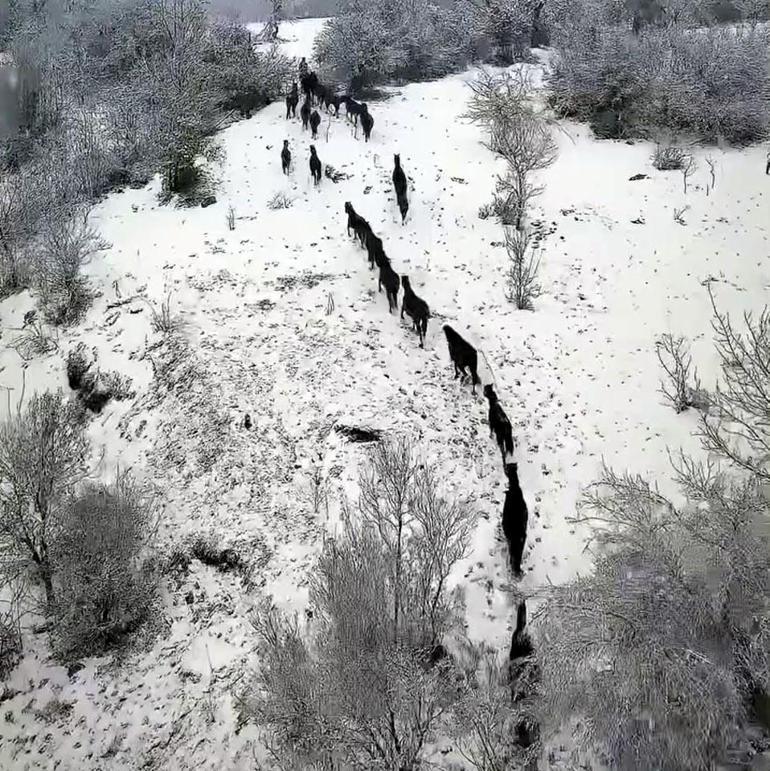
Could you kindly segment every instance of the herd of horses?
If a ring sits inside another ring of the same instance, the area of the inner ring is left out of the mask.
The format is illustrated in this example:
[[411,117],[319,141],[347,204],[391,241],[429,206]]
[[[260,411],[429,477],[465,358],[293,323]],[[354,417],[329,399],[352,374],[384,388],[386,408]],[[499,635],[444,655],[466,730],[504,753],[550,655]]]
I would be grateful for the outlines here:
[[[489,403],[488,420],[490,431],[502,455],[503,467],[508,483],[502,514],[502,529],[508,545],[511,569],[518,578],[522,575],[522,559],[527,536],[528,510],[519,481],[517,463],[509,459],[515,449],[512,426],[491,383],[483,386],[483,393]],[[390,313],[398,308],[398,289],[403,289],[401,320],[407,314],[423,348],[430,315],[428,303],[416,294],[407,275],[398,275],[385,252],[382,239],[375,234],[367,220],[356,211],[350,201],[343,206],[347,217],[347,232],[367,253],[370,270],[376,266],[379,272],[378,292],[384,287]],[[304,99],[300,112],[303,130],[310,128],[312,137],[316,140],[321,118],[318,107],[337,117],[341,106],[345,106],[347,118],[357,125],[360,120],[365,139],[369,140],[374,122],[366,103],[358,102],[349,95],[339,95],[334,88],[322,84],[315,72],[308,71],[303,57],[299,78]],[[479,383],[477,349],[448,324],[443,324],[443,329],[455,378],[470,379],[473,393]],[[522,599],[517,608],[517,620],[509,655],[512,687],[533,651],[531,639],[526,629],[526,605]],[[402,224],[405,224],[409,208],[407,177],[401,165],[400,155],[395,153],[392,180]],[[286,97],[286,119],[295,118],[300,96],[296,80]],[[315,146],[311,144],[309,164],[314,184],[320,184],[321,165]],[[526,746],[533,740],[533,726],[523,723],[517,729],[519,742]],[[281,156],[282,170],[287,175],[291,168],[291,155],[288,140],[284,140]],[[523,693],[514,694],[514,699],[523,698]]]
[[[300,117],[303,131],[310,129],[312,139],[316,141],[322,117],[317,108],[325,109],[328,115],[334,112],[335,117],[339,116],[340,106],[345,106],[347,119],[353,122],[357,132],[359,121],[363,131],[365,142],[369,141],[375,120],[369,112],[367,103],[356,101],[351,95],[339,95],[333,87],[322,84],[315,72],[308,72],[304,57],[300,66],[299,79],[304,97],[300,112]],[[287,120],[297,117],[297,108],[300,99],[298,82],[294,81],[290,90],[285,99]],[[315,185],[320,184],[322,167],[315,145],[311,144],[309,148],[310,153],[309,164],[312,177]],[[284,139],[281,154],[281,164],[283,173],[288,175],[292,167],[292,155],[288,140]],[[406,180],[404,176],[403,181],[404,197],[406,188]],[[402,220],[406,215],[405,209],[402,214]]]

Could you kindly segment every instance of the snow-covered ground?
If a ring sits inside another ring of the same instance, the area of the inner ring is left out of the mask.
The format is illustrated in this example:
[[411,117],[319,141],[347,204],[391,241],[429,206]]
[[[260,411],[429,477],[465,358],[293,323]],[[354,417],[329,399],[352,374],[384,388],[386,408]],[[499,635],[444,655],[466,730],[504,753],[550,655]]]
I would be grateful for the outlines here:
[[[720,308],[736,315],[763,306],[770,287],[769,209],[763,150],[694,149],[699,166],[685,196],[679,172],[658,172],[650,166],[651,145],[594,141],[586,127],[561,123],[558,161],[541,176],[546,189],[533,212],[548,234],[542,249],[542,295],[533,312],[516,311],[504,298],[506,257],[500,225],[477,217],[479,206],[491,199],[499,162],[482,146],[482,130],[463,121],[471,72],[391,91],[389,100],[369,105],[375,121],[371,142],[355,139],[345,119],[324,119],[316,145],[320,159],[351,178],[313,188],[307,162],[310,139],[277,103],[226,130],[219,137],[226,153],[214,206],[190,210],[157,204],[158,184],[113,195],[94,210],[93,220],[111,246],[87,268],[101,294],[82,326],[61,336],[59,353],[28,363],[26,388],[67,388],[63,358],[80,340],[97,353],[99,365],[133,377],[136,400],[110,404],[91,426],[96,449],[105,453],[96,473],[110,478],[118,461],[159,491],[164,552],[191,534],[214,534],[224,545],[235,544],[255,567],[248,583],[193,562],[189,576],[169,585],[157,622],[161,630],[146,650],[123,661],[89,660],[72,676],[50,661],[44,635],[28,636],[26,655],[5,686],[16,694],[0,703],[0,769],[244,769],[253,767],[252,728],[237,733],[233,693],[254,657],[248,610],[268,593],[283,607],[304,610],[309,567],[335,517],[341,492],[353,495],[363,451],[327,429],[336,421],[410,434],[439,470],[448,494],[467,497],[480,516],[471,554],[453,579],[466,593],[469,636],[503,648],[509,643],[513,592],[498,524],[506,484],[498,451],[488,435],[486,401],[453,378],[441,324],[447,321],[484,353],[483,381],[492,380],[514,427],[519,472],[531,515],[521,591],[531,594],[548,581],[562,581],[587,568],[583,536],[568,522],[582,487],[596,477],[601,461],[656,478],[669,494],[667,447],[699,453],[695,414],[676,415],[660,401],[654,340],[665,331],[689,335],[701,379],[710,386],[716,374],[705,279],[712,278]],[[368,219],[399,274],[406,274],[433,311],[425,347],[388,306],[362,251],[345,235],[345,201]],[[170,291],[172,310],[184,316],[190,356],[176,371],[174,394],[153,387],[152,356],[160,367],[148,304],[140,300],[116,307],[115,281],[122,298],[141,293],[157,306]],[[26,293],[1,303],[0,385],[21,388],[20,359],[8,346],[34,300]],[[401,226],[391,186],[392,154],[399,152],[411,185],[409,220]],[[310,54],[317,19],[280,27],[290,54]],[[312,464],[321,463],[330,505],[315,513],[309,498]],[[280,171],[282,139],[289,139],[295,167],[288,179]],[[278,192],[293,198],[291,209],[270,211],[266,203]],[[716,185],[711,185],[705,156],[715,160]],[[684,226],[674,221],[673,209],[686,207]],[[230,205],[237,216],[233,232],[226,223]],[[639,171],[650,178],[629,181]]]

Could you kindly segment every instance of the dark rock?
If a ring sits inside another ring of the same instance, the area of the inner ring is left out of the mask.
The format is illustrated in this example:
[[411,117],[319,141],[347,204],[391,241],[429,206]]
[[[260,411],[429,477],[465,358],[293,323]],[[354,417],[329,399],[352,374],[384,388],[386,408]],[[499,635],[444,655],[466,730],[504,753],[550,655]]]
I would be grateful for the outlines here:
[[81,662],[72,662],[67,667],[67,672],[69,679],[73,678],[76,673],[83,669],[85,665]]
[[217,202],[216,196],[212,195],[207,195],[200,201],[201,208],[205,208]]
[[334,426],[334,430],[344,436],[352,442],[367,443],[379,441],[381,437],[381,432],[375,429],[361,428],[351,426],[339,425]]
[[629,181],[636,181],[648,178],[648,175],[647,175],[643,173],[639,173],[634,175],[629,178]]

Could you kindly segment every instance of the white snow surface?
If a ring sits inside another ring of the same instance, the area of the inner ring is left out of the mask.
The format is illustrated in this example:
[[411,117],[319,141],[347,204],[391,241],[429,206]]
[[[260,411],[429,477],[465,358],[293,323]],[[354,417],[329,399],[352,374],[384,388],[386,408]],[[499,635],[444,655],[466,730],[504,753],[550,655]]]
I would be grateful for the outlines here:
[[[410,435],[437,468],[448,495],[466,496],[480,516],[471,555],[452,578],[467,598],[467,634],[505,650],[509,642],[515,594],[498,523],[506,485],[499,452],[488,434],[486,400],[453,378],[441,324],[447,322],[484,353],[483,382],[492,380],[513,426],[521,483],[530,511],[525,575],[517,590],[529,596],[549,581],[560,582],[590,568],[584,534],[569,523],[582,487],[596,478],[603,456],[614,468],[646,474],[673,496],[666,448],[700,454],[695,413],[676,414],[661,401],[654,340],[665,331],[688,335],[702,382],[711,387],[717,374],[705,280],[711,278],[718,304],[736,317],[767,302],[770,283],[768,188],[763,149],[729,150],[693,148],[699,166],[685,196],[680,173],[652,169],[650,143],[597,142],[586,127],[562,121],[557,162],[540,176],[545,189],[532,214],[548,234],[542,246],[542,294],[532,312],[517,311],[505,299],[506,254],[500,225],[478,217],[479,205],[490,201],[501,165],[483,145],[483,131],[463,120],[472,72],[391,90],[386,101],[370,103],[375,128],[368,144],[341,118],[324,120],[316,144],[321,161],[351,176],[313,188],[307,163],[310,138],[279,102],[223,131],[216,204],[189,210],[158,203],[159,183],[111,195],[93,210],[93,222],[111,246],[86,269],[99,295],[84,324],[60,334],[58,353],[28,362],[26,390],[66,388],[65,353],[83,340],[103,367],[132,377],[137,399],[111,403],[91,422],[98,476],[110,478],[118,465],[131,468],[162,502],[161,552],[168,553],[189,534],[213,534],[223,545],[234,544],[255,566],[249,585],[193,561],[189,577],[167,584],[156,623],[162,628],[145,649],[118,662],[90,659],[72,677],[51,658],[45,634],[26,634],[24,658],[7,682],[0,713],[0,769],[252,769],[255,730],[236,731],[235,693],[244,673],[256,663],[248,611],[269,593],[281,607],[304,613],[308,571],[327,532],[333,530],[342,491],[353,497],[364,451],[327,428],[336,421]],[[433,311],[424,351],[407,324],[389,311],[363,251],[345,234],[345,201],[370,221],[398,272],[407,275]],[[174,394],[155,389],[150,356],[159,361],[148,303],[140,299],[115,308],[115,280],[123,298],[140,293],[156,306],[170,291],[172,310],[184,316],[192,366],[176,370]],[[0,382],[17,397],[22,381],[21,361],[10,345],[35,299],[25,292],[0,303]],[[393,153],[399,153],[410,182],[410,216],[401,226],[391,183]],[[310,20],[281,25],[289,54],[308,53],[321,21]],[[330,508],[315,514],[308,498],[310,468],[318,458],[329,486]],[[284,137],[290,141],[295,167],[288,178],[282,174],[279,155]],[[272,212],[265,204],[278,192],[293,198],[292,208]],[[716,161],[716,184],[708,193],[707,155]],[[686,206],[685,226],[674,222],[673,210]],[[235,230],[225,224],[230,205],[236,212]],[[247,411],[254,422],[250,431],[241,426]]]

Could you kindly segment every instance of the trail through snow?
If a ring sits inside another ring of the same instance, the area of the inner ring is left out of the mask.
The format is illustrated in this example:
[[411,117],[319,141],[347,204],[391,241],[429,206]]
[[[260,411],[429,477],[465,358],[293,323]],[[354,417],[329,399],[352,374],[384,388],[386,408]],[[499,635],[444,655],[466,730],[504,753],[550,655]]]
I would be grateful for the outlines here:
[[[453,579],[466,593],[469,635],[503,649],[509,644],[514,594],[498,523],[506,484],[497,449],[487,432],[485,399],[454,379],[441,326],[446,321],[484,353],[483,381],[492,379],[514,429],[521,484],[531,513],[523,579],[517,590],[529,595],[549,581],[560,582],[587,568],[583,534],[570,523],[581,488],[596,477],[602,457],[614,466],[651,476],[670,494],[667,447],[699,454],[695,414],[674,415],[659,397],[654,338],[667,331],[689,335],[702,381],[711,386],[716,373],[705,280],[712,277],[720,308],[735,314],[762,307],[770,286],[767,189],[762,150],[694,150],[700,166],[685,197],[680,174],[651,169],[649,143],[596,142],[584,126],[561,123],[558,161],[541,176],[545,191],[533,211],[543,230],[542,295],[532,312],[516,311],[505,299],[506,257],[501,226],[476,214],[491,198],[500,164],[482,145],[482,131],[462,120],[471,72],[389,91],[388,100],[369,104],[375,127],[369,144],[344,120],[324,116],[316,146],[322,162],[350,175],[348,180],[312,187],[308,164],[309,134],[276,103],[219,136],[226,153],[214,206],[183,210],[158,204],[158,183],[113,195],[95,208],[93,221],[112,246],[87,269],[100,294],[84,325],[61,335],[59,354],[29,362],[26,389],[67,387],[63,359],[82,339],[101,365],[133,377],[137,400],[110,404],[91,426],[95,446],[105,451],[98,473],[108,479],[120,461],[162,494],[162,546],[167,552],[187,534],[209,534],[240,549],[255,565],[247,583],[194,563],[190,575],[169,588],[149,649],[117,665],[91,659],[73,676],[50,661],[43,636],[32,636],[24,660],[9,680],[0,723],[0,767],[19,769],[238,769],[251,767],[253,728],[237,732],[233,697],[255,648],[247,613],[264,593],[302,614],[309,567],[337,517],[340,494],[354,495],[363,451],[329,430],[335,421],[412,435],[437,469],[449,495],[467,496],[480,515],[471,554]],[[345,236],[345,201],[370,221],[398,273],[407,275],[432,312],[424,351],[407,322],[390,313],[363,250]],[[184,317],[189,350],[174,364],[155,344],[148,303],[140,299],[114,309],[116,281],[122,298],[138,293],[156,305],[171,291],[172,310]],[[21,387],[19,359],[8,345],[34,301],[27,293],[1,303],[0,385]],[[410,184],[409,219],[401,226],[391,180],[393,153],[399,153]],[[319,20],[281,25],[289,54],[309,53]],[[312,464],[321,463],[331,502],[315,513],[310,498]],[[173,371],[171,392],[154,387],[152,361]],[[295,167],[288,179],[280,171],[282,139],[290,141]],[[278,192],[293,199],[291,208],[271,212],[266,203]],[[708,154],[717,162],[716,186],[706,194]],[[673,221],[673,209],[688,204],[685,227]],[[235,230],[225,224],[230,205],[236,212]],[[71,708],[45,710],[54,697]],[[637,171],[650,178],[630,182]]]

